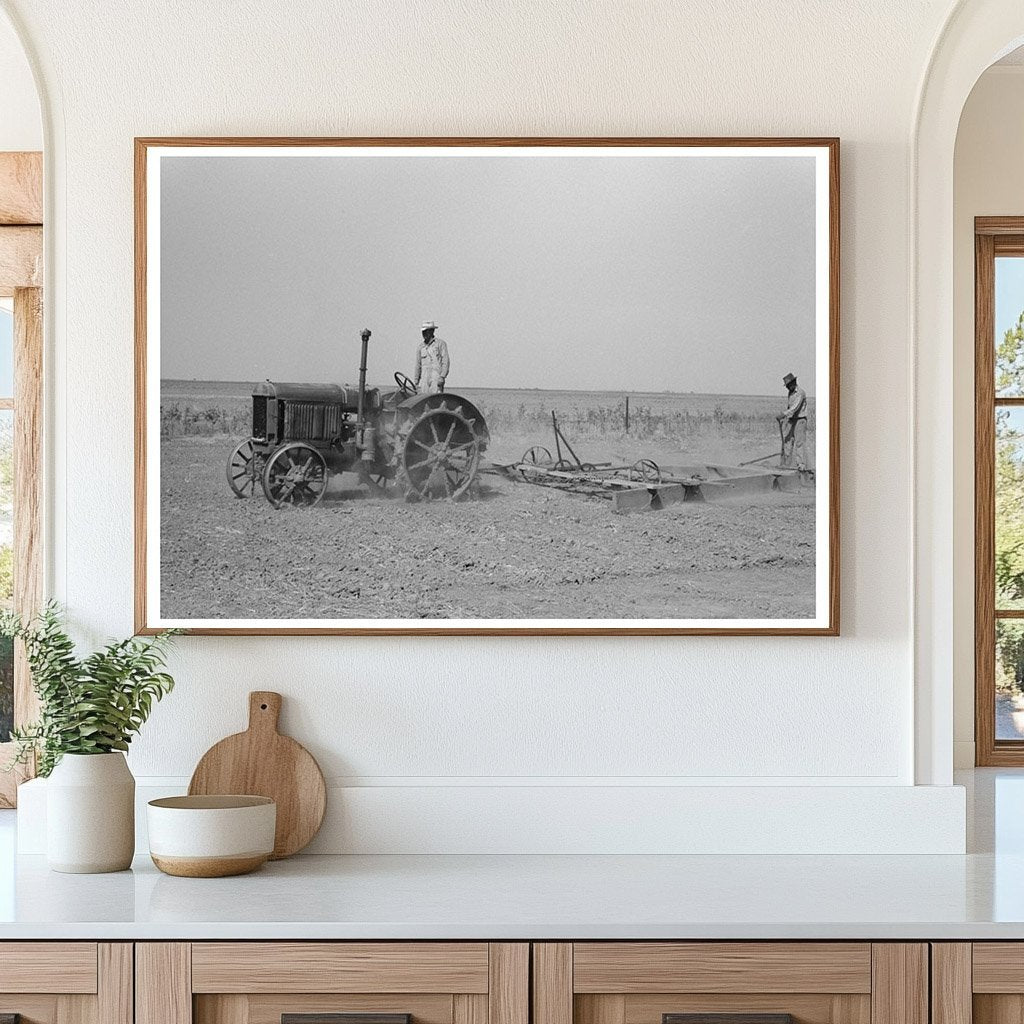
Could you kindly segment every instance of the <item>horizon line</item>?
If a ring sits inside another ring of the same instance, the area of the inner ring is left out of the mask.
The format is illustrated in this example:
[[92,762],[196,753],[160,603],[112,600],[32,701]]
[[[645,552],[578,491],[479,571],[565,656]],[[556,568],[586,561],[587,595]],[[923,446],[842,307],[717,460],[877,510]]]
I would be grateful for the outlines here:
[[[779,393],[771,394],[760,392],[722,391],[678,391],[669,389],[655,390],[611,388],[551,388],[529,387],[498,387],[483,385],[468,385],[461,390],[472,391],[533,391],[551,393],[616,393],[624,396],[636,394],[657,395],[726,396],[776,399],[786,395],[785,389],[781,387]],[[225,379],[160,377],[160,383],[168,382],[216,384],[257,384],[269,380],[275,384],[295,383],[299,382],[282,380],[273,381],[269,378],[253,379]],[[352,387],[358,386],[350,384],[337,385],[337,382],[315,382],[319,384]],[[814,393],[808,393],[807,398],[815,398]],[[368,387],[381,387],[381,385],[368,385]]]

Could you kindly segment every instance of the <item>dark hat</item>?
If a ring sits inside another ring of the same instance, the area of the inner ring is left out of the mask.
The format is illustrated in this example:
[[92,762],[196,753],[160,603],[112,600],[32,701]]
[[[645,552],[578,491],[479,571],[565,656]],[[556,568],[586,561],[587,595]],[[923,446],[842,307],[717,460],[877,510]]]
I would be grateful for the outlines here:
[[783,383],[788,387],[791,383],[795,383],[797,379],[792,373],[788,373],[783,377]]

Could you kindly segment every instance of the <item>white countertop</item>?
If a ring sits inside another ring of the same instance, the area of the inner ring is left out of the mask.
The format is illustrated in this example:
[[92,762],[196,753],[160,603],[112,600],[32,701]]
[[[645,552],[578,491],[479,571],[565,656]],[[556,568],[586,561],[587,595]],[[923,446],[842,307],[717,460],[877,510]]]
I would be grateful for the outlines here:
[[21,857],[12,887],[0,889],[0,938],[229,939],[563,939],[612,938],[697,939],[1024,938],[1024,856],[971,856],[817,857],[587,856],[448,856],[300,857],[268,865],[253,875],[221,880],[180,879],[162,875],[149,863],[138,859],[133,871],[101,876],[58,875],[48,870],[42,857]]
[[971,854],[962,856],[307,856],[270,864],[252,875],[229,879],[192,880],[163,876],[147,858],[137,858],[132,871],[106,875],[61,875],[49,871],[42,856],[14,857],[14,812],[0,812],[0,939],[61,938],[118,939],[688,939],[1024,939],[1024,772],[971,772],[959,780],[968,787]]

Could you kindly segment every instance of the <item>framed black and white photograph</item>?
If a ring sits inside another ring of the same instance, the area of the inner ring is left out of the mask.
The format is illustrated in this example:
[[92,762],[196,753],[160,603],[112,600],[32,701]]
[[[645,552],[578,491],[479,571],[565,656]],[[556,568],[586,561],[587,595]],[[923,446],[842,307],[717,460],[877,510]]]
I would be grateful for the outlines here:
[[821,634],[838,633],[838,239],[838,139],[136,139],[136,628],[145,633],[176,626],[200,633]]

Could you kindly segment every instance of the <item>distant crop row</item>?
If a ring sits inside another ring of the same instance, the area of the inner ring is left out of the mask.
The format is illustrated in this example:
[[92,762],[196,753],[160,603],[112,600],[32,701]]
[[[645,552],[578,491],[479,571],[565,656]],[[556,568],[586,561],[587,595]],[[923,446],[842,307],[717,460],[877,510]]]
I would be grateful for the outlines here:
[[[629,406],[628,436],[640,439],[683,439],[698,436],[762,436],[773,437],[777,435],[776,413],[768,409],[753,411],[729,408],[723,403],[709,409],[656,409],[649,406]],[[599,437],[620,436],[627,433],[624,402],[618,405],[569,409],[556,413],[561,427],[569,437]],[[481,409],[492,435],[532,433],[550,431],[552,411],[541,406],[521,404],[517,409],[485,406]],[[813,429],[813,415],[808,425]]]
[[[731,409],[725,402],[708,409],[678,408],[654,408],[642,405],[630,406],[628,435],[638,439],[683,439],[697,436],[776,437],[775,409],[767,405],[762,409]],[[227,436],[243,438],[251,431],[251,406],[242,399],[237,405],[219,406],[198,405],[188,402],[165,403],[161,409],[161,438],[186,436]],[[540,404],[501,405],[481,403],[481,410],[493,437],[550,434],[551,410]],[[625,404],[570,408],[557,412],[560,425],[570,437],[601,437],[620,436],[626,433]],[[808,425],[813,429],[813,415]]]
[[241,400],[238,404],[227,407],[199,406],[187,402],[165,403],[161,405],[161,438],[171,438],[185,436],[206,436],[225,435],[242,438],[250,435],[252,427],[252,410],[249,400]]

